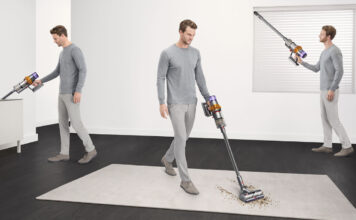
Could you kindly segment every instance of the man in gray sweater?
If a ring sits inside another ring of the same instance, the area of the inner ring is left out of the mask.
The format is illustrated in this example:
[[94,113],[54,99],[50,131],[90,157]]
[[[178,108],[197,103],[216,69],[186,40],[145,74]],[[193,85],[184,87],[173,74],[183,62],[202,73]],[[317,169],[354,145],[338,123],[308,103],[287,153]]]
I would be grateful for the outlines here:
[[59,25],[50,30],[50,32],[55,42],[59,47],[64,47],[60,55],[58,64],[54,71],[40,80],[36,80],[33,84],[35,86],[45,83],[59,76],[60,76],[60,88],[58,100],[59,123],[61,142],[61,150],[59,154],[53,157],[48,158],[49,162],[69,161],[69,146],[70,142],[69,119],[70,119],[71,124],[83,142],[86,152],[83,157],[77,162],[81,164],[85,164],[91,161],[97,154],[97,152],[88,133],[81,120],[80,113],[80,104],[82,89],[84,85],[86,74],[86,66],[82,52],[78,47],[68,40],[67,35],[67,29],[63,26]]
[[321,42],[324,44],[325,48],[321,54],[320,59],[315,66],[303,61],[300,57],[297,56],[298,62],[305,67],[315,72],[320,71],[320,97],[321,115],[324,134],[324,142],[322,146],[317,148],[313,148],[312,151],[330,153],[332,152],[332,129],[334,129],[342,145],[342,150],[333,156],[348,156],[354,152],[348,136],[342,124],[339,119],[338,110],[339,84],[343,75],[343,65],[342,54],[339,48],[331,42],[336,34],[336,30],[333,26],[327,25],[329,26],[323,26],[319,37]]
[[[195,117],[197,100],[195,88],[196,81],[202,96],[208,101],[210,95],[207,88],[201,65],[201,58],[198,50],[190,46],[195,34],[197,26],[192,20],[185,20],[180,23],[179,32],[180,38],[178,42],[165,49],[161,54],[158,67],[157,83],[158,95],[161,116],[166,119],[169,114],[171,120],[174,132],[174,139],[171,144],[169,149],[163,157],[161,161],[165,167],[165,171],[168,175],[175,176],[176,172],[173,168],[172,163],[175,159],[181,179],[181,186],[187,193],[195,195],[199,194],[199,192],[192,182],[189,176],[185,152],[186,143],[192,129]],[[168,107],[166,106],[165,93],[166,79],[167,81],[167,99]]]

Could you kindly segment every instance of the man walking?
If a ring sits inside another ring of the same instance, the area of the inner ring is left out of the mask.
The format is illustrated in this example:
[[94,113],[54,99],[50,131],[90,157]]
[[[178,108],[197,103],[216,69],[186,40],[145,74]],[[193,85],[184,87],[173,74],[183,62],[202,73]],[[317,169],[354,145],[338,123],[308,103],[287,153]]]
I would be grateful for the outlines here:
[[80,113],[80,102],[82,89],[84,85],[86,74],[86,66],[82,52],[77,46],[68,40],[67,35],[67,29],[63,26],[59,25],[50,30],[50,32],[55,42],[59,47],[63,47],[57,66],[53,72],[40,80],[36,80],[33,85],[37,86],[40,84],[45,83],[59,76],[60,76],[60,90],[58,100],[59,123],[61,142],[61,150],[59,154],[53,157],[48,158],[49,162],[69,161],[69,146],[70,142],[69,119],[70,119],[71,124],[83,142],[86,152],[84,156],[77,163],[84,164],[89,163],[97,154],[97,152],[88,133],[81,120]]
[[[201,65],[201,58],[198,50],[190,46],[196,32],[197,26],[192,20],[185,20],[180,23],[179,30],[180,37],[178,42],[165,49],[161,54],[158,67],[157,85],[161,116],[166,119],[169,114],[171,120],[174,132],[174,139],[171,144],[169,149],[163,157],[161,161],[165,167],[165,172],[169,175],[175,176],[176,172],[173,168],[172,163],[175,159],[181,179],[181,186],[187,193],[195,195],[199,194],[199,192],[191,180],[189,176],[185,152],[186,143],[192,129],[195,117],[197,100],[195,89],[195,82],[196,82],[203,97],[208,101],[210,95],[207,88]],[[165,101],[165,82],[167,78],[167,98],[168,108]]]

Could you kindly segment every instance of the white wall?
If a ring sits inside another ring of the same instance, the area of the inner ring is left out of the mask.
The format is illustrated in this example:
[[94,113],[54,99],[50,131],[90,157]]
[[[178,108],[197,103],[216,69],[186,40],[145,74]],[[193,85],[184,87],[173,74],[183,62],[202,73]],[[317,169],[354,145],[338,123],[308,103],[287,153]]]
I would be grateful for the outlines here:
[[[60,52],[62,49],[57,46],[53,41],[52,37],[50,34],[50,29],[57,25],[64,25],[67,29],[70,38],[71,30],[70,14],[71,8],[71,0],[36,0],[36,69],[41,78],[53,71],[58,62]],[[51,124],[58,123],[58,119],[57,100],[59,88],[59,77],[45,84],[36,94],[36,103],[35,107],[36,111],[36,126],[41,126]]]
[[[6,94],[12,90],[13,86],[23,80],[25,76],[36,71],[35,64],[35,0],[2,0],[0,3],[0,22],[1,32],[0,36],[1,48],[0,58],[1,62],[0,71],[1,82],[0,91],[1,98]],[[24,139],[22,143],[26,143],[36,141],[38,137],[35,128],[35,96],[29,89],[19,94],[16,93],[10,96],[9,99],[16,98],[20,98],[24,99],[24,116],[23,114],[24,122]],[[15,146],[15,143],[10,143],[5,145],[1,145],[0,149],[9,148],[7,147]]]
[[[322,141],[322,130],[319,109],[319,94],[273,93],[252,93],[253,42],[253,7],[278,6],[354,3],[350,0],[328,0],[272,1],[226,0],[222,1],[204,0],[185,0],[177,1],[155,0],[146,1],[138,0],[72,0],[72,32],[73,40],[84,52],[88,67],[88,77],[83,91],[82,112],[83,120],[90,133],[170,136],[173,134],[170,121],[162,119],[159,114],[156,87],[156,72],[160,52],[178,40],[178,25],[181,20],[189,18],[198,23],[198,30],[192,45],[200,49],[202,56],[202,63],[209,91],[216,95],[223,108],[223,113],[228,124],[227,131],[230,138],[239,139],[249,139],[295,141]],[[340,117],[353,142],[356,143],[356,118],[354,114],[356,107],[356,94],[345,94],[340,97]],[[199,105],[192,137],[221,137],[212,119],[205,118]],[[316,44],[319,30],[316,30]],[[202,101],[198,89],[199,101]]]

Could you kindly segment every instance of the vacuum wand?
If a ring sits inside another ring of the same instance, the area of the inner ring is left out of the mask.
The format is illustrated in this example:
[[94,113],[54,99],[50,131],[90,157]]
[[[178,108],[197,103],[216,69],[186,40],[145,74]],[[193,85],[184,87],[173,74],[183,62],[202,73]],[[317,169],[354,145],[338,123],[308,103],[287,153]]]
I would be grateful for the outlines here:
[[254,14],[268,26],[284,40],[285,44],[285,46],[289,49],[291,53],[289,57],[290,60],[298,66],[299,65],[297,61],[297,59],[295,59],[292,57],[293,53],[300,57],[304,58],[308,55],[307,54],[302,48],[302,47],[293,42],[292,40],[286,37],[281,33],[273,26],[263,17],[256,11],[254,11]]
[[14,92],[16,91],[14,90],[11,91],[0,100],[4,100]]
[[31,86],[35,80],[39,77],[37,73],[35,72],[31,74],[30,75],[25,77],[22,82],[19,83],[14,86],[12,91],[11,91],[0,100],[4,100],[13,93],[15,92],[20,93],[27,88],[28,88],[34,92],[36,92],[40,87],[41,89],[42,85],[38,85],[38,86],[32,88]]
[[221,110],[221,106],[219,105],[215,96],[210,96],[209,99],[209,104],[207,103],[202,103],[202,105],[204,112],[207,117],[213,116],[216,125],[218,129],[222,132],[227,150],[232,164],[234,169],[236,173],[238,183],[240,187],[240,190],[239,199],[244,202],[249,202],[264,198],[264,193],[260,190],[250,190],[245,186],[241,175],[240,174],[228,139],[225,128],[226,124],[222,115]]
[[224,139],[229,156],[237,176],[237,179],[241,189],[245,188],[242,178],[240,174],[234,157],[228,140],[225,128],[223,127],[220,128],[222,134],[223,134]]

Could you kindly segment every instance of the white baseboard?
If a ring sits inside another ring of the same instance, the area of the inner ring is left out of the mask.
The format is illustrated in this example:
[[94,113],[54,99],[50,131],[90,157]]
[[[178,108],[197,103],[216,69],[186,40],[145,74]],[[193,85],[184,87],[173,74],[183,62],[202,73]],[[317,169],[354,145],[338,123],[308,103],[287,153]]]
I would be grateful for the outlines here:
[[[227,135],[230,139],[249,140],[274,141],[307,142],[323,142],[322,130],[319,135],[314,134],[286,133],[262,133],[264,132],[256,133],[247,133],[235,131],[230,132],[227,128]],[[127,135],[150,136],[156,136],[173,137],[173,130],[144,130],[130,129],[110,128],[90,127],[88,129],[89,133],[94,134],[117,135]],[[194,131],[194,128],[190,136],[190,137],[195,138],[207,138],[222,139],[222,134],[217,128],[216,131]],[[352,143],[356,145],[356,136],[350,137]],[[335,134],[333,138],[334,143],[340,143]],[[71,127],[71,133],[76,133]]]
[[[36,133],[32,133],[34,134],[25,134],[23,140],[21,141],[21,145],[34,142],[37,141],[38,141],[38,134]],[[7,149],[12,147],[16,147],[17,145],[17,143],[15,142],[11,143],[5,144],[4,145],[0,145],[0,150]]]

